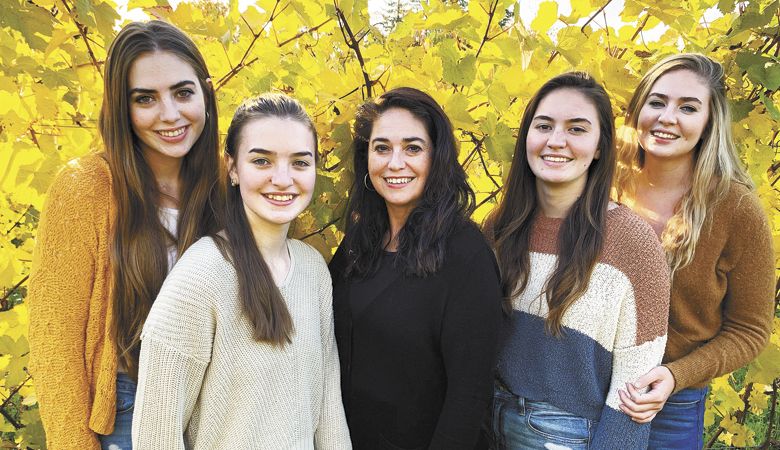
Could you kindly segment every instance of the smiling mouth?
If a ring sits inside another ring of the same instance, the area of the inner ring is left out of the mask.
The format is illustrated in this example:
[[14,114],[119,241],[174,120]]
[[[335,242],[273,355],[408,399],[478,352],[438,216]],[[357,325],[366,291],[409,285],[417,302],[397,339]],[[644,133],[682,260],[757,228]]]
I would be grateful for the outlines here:
[[572,158],[562,157],[564,156],[558,156],[546,155],[541,157],[544,161],[554,162],[559,163],[563,163],[568,162],[572,160]]
[[660,131],[651,131],[651,135],[655,137],[668,140],[676,139],[680,136],[671,133]]
[[187,126],[185,126],[172,130],[158,130],[157,133],[164,137],[173,138],[173,137],[177,137],[183,134],[186,130]]
[[271,200],[278,202],[288,202],[294,199],[296,195],[292,194],[263,194],[263,196]]
[[387,183],[393,185],[398,185],[410,183],[414,178],[415,177],[395,177],[391,178],[384,178]]

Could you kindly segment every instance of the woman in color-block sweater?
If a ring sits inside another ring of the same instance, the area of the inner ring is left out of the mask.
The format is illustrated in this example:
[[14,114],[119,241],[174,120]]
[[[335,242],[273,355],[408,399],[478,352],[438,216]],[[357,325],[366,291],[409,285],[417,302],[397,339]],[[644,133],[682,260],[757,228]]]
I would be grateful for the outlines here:
[[225,140],[231,188],[228,188],[225,231],[198,241],[182,257],[164,283],[143,327],[138,389],[133,424],[133,442],[136,449],[241,449],[296,450],[317,449],[350,450],[351,446],[340,395],[338,357],[333,329],[331,282],[324,258],[306,243],[286,238],[291,222],[311,203],[316,177],[317,137],[312,121],[298,102],[282,94],[264,94],[241,105],[234,115]]
[[192,41],[176,27],[160,21],[128,24],[116,37],[107,54],[104,76],[104,97],[98,125],[105,152],[85,157],[68,165],[50,187],[39,226],[27,303],[30,314],[30,364],[49,449],[129,449],[140,328],[167,272],[180,253],[200,237],[217,229],[212,211],[220,208],[222,193],[211,189],[218,177],[218,136],[216,103],[205,62]]
[[[751,181],[738,158],[731,134],[731,117],[725,92],[725,77],[721,65],[700,54],[681,54],[664,59],[650,69],[641,81],[627,109],[626,126],[635,131],[636,139],[622,143],[619,154],[623,169],[616,178],[618,198],[646,220],[661,238],[673,276],[669,322],[669,338],[663,364],[637,380],[621,395],[625,410],[641,423],[653,419],[650,448],[702,448],[704,400],[710,380],[739,368],[754,358],[764,347],[771,333],[773,312],[774,272],[771,232],[758,198],[751,191]],[[651,387],[650,392],[639,397],[633,387]]]
[[615,162],[613,117],[609,99],[604,89],[586,74],[577,72],[557,76],[543,85],[525,108],[504,198],[485,226],[487,235],[494,243],[512,321],[500,352],[492,422],[496,449],[568,448],[573,449],[645,449],[650,426],[636,423],[618,409],[618,389],[659,363],[664,351],[669,294],[669,278],[662,250],[651,228],[627,208],[609,202],[609,191]]
[[353,148],[355,180],[350,192],[345,236],[330,265],[334,286],[334,313],[341,365],[343,399],[354,447],[361,450],[397,449],[470,450],[487,446],[483,439],[479,444],[480,430],[488,412],[500,326],[502,322],[499,278],[494,256],[477,226],[468,220],[475,198],[457,158],[457,146],[451,123],[439,104],[430,96],[414,88],[396,88],[361,106],[356,116]]

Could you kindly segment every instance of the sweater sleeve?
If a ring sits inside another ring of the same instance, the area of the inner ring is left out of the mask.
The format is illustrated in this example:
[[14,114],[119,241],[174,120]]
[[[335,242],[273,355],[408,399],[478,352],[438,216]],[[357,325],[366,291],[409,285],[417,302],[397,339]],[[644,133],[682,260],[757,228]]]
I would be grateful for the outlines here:
[[617,391],[644,374],[661,363],[666,345],[670,286],[668,270],[663,251],[649,227],[645,226],[646,235],[644,241],[635,248],[625,252],[632,261],[628,267],[629,286],[622,295],[612,358],[612,371],[608,393],[599,421],[593,436],[592,447],[596,449],[629,449],[643,450],[647,448],[650,429],[650,424],[637,424],[619,409],[620,400]]
[[318,295],[320,303],[320,329],[322,341],[323,367],[323,397],[319,422],[315,434],[315,449],[320,450],[330,449],[337,450],[348,450],[352,447],[342,402],[340,383],[340,374],[338,352],[335,340],[332,301],[332,286],[331,277],[323,261],[319,275]]
[[216,324],[216,301],[219,297],[219,278],[225,278],[224,272],[220,273],[215,263],[221,259],[217,252],[199,252],[203,239],[187,250],[166,279],[150,311],[143,328],[139,367],[139,375],[132,429],[133,449],[185,449],[184,435],[200,392],[204,374],[210,360]]
[[734,218],[729,229],[728,241],[723,252],[733,255],[726,271],[727,287],[722,306],[722,323],[719,333],[706,343],[684,357],[666,364],[675,377],[675,392],[693,385],[703,384],[714,378],[733,371],[753,360],[765,346],[771,334],[774,311],[774,256],[771,232],[766,216],[757,197],[751,193],[746,193],[740,197],[738,206],[730,216]]
[[464,261],[454,273],[442,326],[441,345],[447,381],[447,388],[443,406],[429,449],[474,449],[491,399],[498,344],[502,323],[501,296],[497,266],[493,254],[485,243],[481,243],[480,247],[468,261]]
[[108,186],[93,181],[94,177],[81,168],[73,166],[67,168],[57,176],[49,191],[39,225],[28,294],[25,302],[29,312],[30,367],[34,378],[40,413],[46,434],[48,448],[53,450],[76,448],[98,450],[100,446],[95,433],[89,428],[92,400],[85,361],[86,333],[90,299],[95,285],[97,266],[97,250],[101,240],[109,236],[108,202],[110,193]]

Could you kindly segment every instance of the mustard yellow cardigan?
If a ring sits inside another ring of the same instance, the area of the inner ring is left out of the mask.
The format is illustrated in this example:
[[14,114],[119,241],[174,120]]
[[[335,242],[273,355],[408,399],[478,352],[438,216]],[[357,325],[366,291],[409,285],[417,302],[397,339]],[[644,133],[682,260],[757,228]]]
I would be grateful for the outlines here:
[[92,155],[70,163],[56,178],[49,190],[39,225],[26,304],[29,311],[30,366],[49,449],[101,449],[95,433],[109,434],[113,431],[115,416],[117,360],[116,342],[111,327],[113,312],[109,294],[109,254],[112,224],[115,214],[108,163],[100,156]]

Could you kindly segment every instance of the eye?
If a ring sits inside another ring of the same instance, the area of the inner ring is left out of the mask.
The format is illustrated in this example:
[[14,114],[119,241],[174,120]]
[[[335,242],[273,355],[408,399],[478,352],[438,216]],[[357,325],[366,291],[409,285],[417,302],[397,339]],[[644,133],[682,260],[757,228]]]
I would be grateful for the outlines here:
[[149,95],[139,95],[135,97],[133,101],[136,103],[144,105],[149,104],[154,101],[153,97]]
[[680,108],[683,112],[688,113],[694,113],[698,111],[698,110],[695,106],[689,105],[684,105]]
[[534,128],[541,131],[547,131],[552,130],[552,128],[549,124],[545,123],[538,123]]
[[300,168],[306,168],[311,166],[311,164],[309,161],[305,160],[296,160],[293,162],[293,166]]
[[390,150],[389,146],[382,144],[378,144],[373,147],[373,150],[378,153],[385,153],[389,151]]
[[649,100],[647,104],[652,107],[655,108],[661,108],[665,106],[664,103],[658,100]]
[[189,88],[184,88],[186,89],[181,89],[175,93],[178,98],[187,99],[194,95],[195,94],[194,90],[193,90]]
[[423,148],[421,146],[412,144],[412,145],[407,146],[406,151],[412,154],[416,154],[422,152],[423,150]]
[[258,166],[262,166],[269,165],[270,163],[270,161],[266,158],[256,158],[252,160],[251,163]]
[[588,130],[583,127],[581,127],[577,126],[579,127],[574,127],[570,128],[570,132],[571,132],[575,134],[580,134],[588,132],[586,131]]

